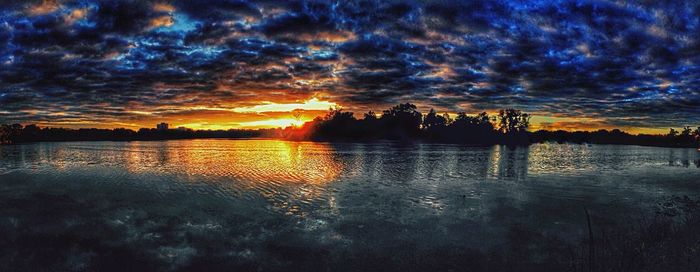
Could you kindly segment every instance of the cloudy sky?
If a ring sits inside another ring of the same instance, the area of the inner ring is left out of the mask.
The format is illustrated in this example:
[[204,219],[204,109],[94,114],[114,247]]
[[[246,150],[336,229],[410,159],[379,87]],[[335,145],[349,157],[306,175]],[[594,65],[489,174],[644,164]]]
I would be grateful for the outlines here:
[[700,2],[696,1],[361,1],[240,1],[232,0],[188,1],[56,1],[0,1],[0,123],[36,123],[47,126],[80,127],[149,127],[160,121],[196,128],[270,127],[308,120],[334,105],[359,113],[369,110],[379,111],[396,103],[413,102],[424,111],[432,107],[442,112],[478,113],[512,106],[534,114],[535,128],[595,129],[617,127],[639,132],[662,132],[673,126],[700,124]]

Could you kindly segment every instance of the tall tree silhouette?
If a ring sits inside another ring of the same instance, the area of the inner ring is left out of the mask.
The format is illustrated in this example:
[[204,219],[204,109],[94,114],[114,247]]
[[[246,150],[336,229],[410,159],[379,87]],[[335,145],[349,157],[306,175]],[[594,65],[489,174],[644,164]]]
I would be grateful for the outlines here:
[[316,130],[312,132],[312,138],[315,140],[321,140],[336,139],[338,140],[345,139],[349,140],[360,136],[357,124],[357,119],[354,117],[352,112],[343,111],[341,108],[334,108],[329,111],[318,123],[315,127]]
[[423,128],[427,130],[431,130],[438,129],[446,127],[448,123],[448,119],[444,116],[438,115],[436,111],[435,110],[431,108],[429,112],[425,117],[423,123]]
[[357,132],[361,134],[360,140],[375,140],[380,138],[381,130],[380,121],[375,112],[371,111],[365,113],[363,119],[359,121],[359,132]]
[[530,115],[523,113],[519,110],[513,109],[503,109],[505,110],[500,110],[497,119],[499,126],[499,130],[503,133],[505,137],[505,141],[510,144],[523,144],[528,142],[528,137],[527,130],[529,126]]
[[0,127],[0,144],[6,144],[11,142],[9,137],[10,133],[10,126],[8,125],[3,125],[1,126]]
[[408,103],[397,105],[389,109],[384,111],[380,119],[381,124],[385,130],[386,134],[385,137],[389,139],[398,140],[403,140],[416,138],[420,133],[420,127],[422,123],[422,114],[417,111],[417,107],[415,105]]
[[469,143],[482,145],[495,143],[495,137],[496,135],[493,123],[491,123],[489,115],[485,112],[479,114],[474,116],[470,116],[463,112],[459,112],[455,120],[449,125],[448,129],[450,133],[450,141],[453,142]]
[[437,141],[443,141],[448,134],[447,126],[450,121],[449,115],[438,115],[434,109],[430,109],[429,113],[425,115],[423,122],[422,127],[428,140]]
[[23,126],[20,124],[14,124],[10,125],[2,125],[0,131],[0,143],[11,143],[20,141],[23,138],[22,135]]
[[674,128],[670,128],[669,133],[668,132],[667,137],[669,137],[673,138],[677,136],[678,136],[679,133]]
[[499,110],[498,119],[499,129],[502,133],[507,134],[513,134],[527,131],[529,124],[530,115],[523,113],[520,110],[510,109]]

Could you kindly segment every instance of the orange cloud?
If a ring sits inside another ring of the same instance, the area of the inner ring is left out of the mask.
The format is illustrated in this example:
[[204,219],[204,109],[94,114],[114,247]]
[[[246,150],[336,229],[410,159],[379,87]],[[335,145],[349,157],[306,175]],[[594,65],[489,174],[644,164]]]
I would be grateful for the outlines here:
[[157,12],[167,12],[171,13],[175,11],[176,10],[175,7],[170,4],[166,3],[155,3],[153,6],[153,10]]
[[148,116],[143,115],[139,116],[140,120],[136,122],[146,127],[153,127],[156,123],[161,122],[170,123],[174,128],[179,126],[196,129],[222,129],[243,128],[247,129],[270,128],[297,126],[309,121],[318,116],[324,115],[327,111],[298,110],[291,112],[241,113],[217,110],[193,110],[193,111],[169,113],[163,114],[152,114]]
[[40,4],[28,7],[28,13],[33,16],[46,14],[51,13],[57,10],[61,7],[60,3],[56,0],[45,0]]
[[88,9],[76,9],[64,17],[65,23],[70,25],[71,24],[75,23],[77,21],[86,17],[88,12]]
[[539,118],[548,119],[564,119],[550,122],[546,121],[537,122],[536,118],[531,127],[531,130],[547,130],[554,131],[558,130],[571,131],[595,131],[603,129],[607,130],[620,129],[633,134],[662,134],[666,132],[665,129],[645,127],[622,126],[611,123],[610,120],[589,118],[567,118],[545,117],[539,116]]
[[129,105],[129,111],[123,111],[127,115],[120,117],[112,117],[100,119],[88,118],[84,120],[72,119],[56,120],[50,124],[40,124],[53,126],[111,128],[120,127],[134,129],[155,127],[157,123],[164,122],[168,123],[173,127],[185,127],[195,129],[248,129],[271,128],[298,126],[319,116],[325,115],[330,107],[339,105],[337,103],[321,100],[317,98],[313,98],[300,102],[288,103],[258,102],[251,106],[210,105],[192,106],[179,106],[165,105],[159,106],[136,104]]
[[597,121],[593,122],[587,121],[558,121],[556,122],[543,122],[533,126],[533,127],[537,129],[550,130],[555,130],[578,131],[593,131],[603,129],[607,129],[612,127],[611,125],[604,122]]
[[314,34],[306,33],[292,37],[300,40],[309,42],[312,41],[323,41],[335,43],[340,43],[356,39],[356,36],[354,32],[346,31],[342,31],[330,32],[322,32]]
[[173,25],[174,21],[172,17],[168,15],[164,15],[166,16],[161,16],[150,20],[150,23],[149,28],[165,27],[169,27]]

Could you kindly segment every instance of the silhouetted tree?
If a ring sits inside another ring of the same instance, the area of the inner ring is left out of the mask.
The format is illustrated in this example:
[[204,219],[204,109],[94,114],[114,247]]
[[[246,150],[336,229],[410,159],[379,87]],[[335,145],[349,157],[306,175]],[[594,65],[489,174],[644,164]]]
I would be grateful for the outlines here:
[[685,126],[678,137],[679,137],[678,141],[682,143],[691,143],[694,141],[693,136],[693,131],[691,127],[689,126]]
[[378,116],[372,110],[364,114],[364,118],[358,122],[359,129],[359,133],[361,134],[360,140],[366,140],[379,139],[381,136],[382,130],[380,126],[380,122]]
[[0,143],[12,143],[19,142],[21,139],[23,126],[20,124],[14,124],[10,125],[2,125],[2,129],[0,132]]
[[444,116],[438,115],[436,111],[435,110],[431,108],[429,112],[425,117],[423,122],[423,126],[426,130],[437,129],[442,128],[447,126],[448,122],[448,121]]
[[674,128],[670,128],[669,133],[665,136],[667,140],[668,145],[679,146],[692,146],[697,145],[697,139],[696,134],[690,126],[684,126],[680,132],[676,131]]
[[34,124],[32,124],[25,126],[22,130],[22,140],[31,142],[39,140],[41,130],[38,126]]
[[683,136],[691,136],[692,132],[692,128],[689,126],[685,126],[682,131],[680,135]]
[[526,131],[529,126],[529,121],[530,117],[527,113],[522,113],[520,110],[510,109],[499,110],[498,119],[499,129],[502,133],[507,134],[514,134]]
[[415,105],[408,103],[400,104],[384,111],[380,119],[381,124],[384,129],[385,137],[389,139],[399,140],[414,139],[420,134],[420,128],[422,121],[422,114],[417,111],[417,107]]
[[10,126],[8,125],[1,125],[0,128],[0,144],[4,144],[11,143],[10,138]]
[[363,119],[368,121],[377,120],[378,120],[376,113],[375,113],[372,111],[368,111],[368,112],[364,114],[364,118]]
[[439,115],[434,109],[430,109],[429,113],[425,115],[422,125],[424,132],[425,137],[429,140],[434,141],[445,141],[449,134],[447,127],[450,122],[449,114]]
[[671,138],[676,138],[674,137],[678,136],[678,132],[673,128],[670,128],[670,130],[668,134],[666,135]]
[[341,140],[348,139],[346,140],[357,138],[361,136],[358,125],[358,121],[354,117],[352,112],[346,112],[339,108],[335,108],[330,110],[318,123],[311,135],[313,140],[325,140],[332,139]]
[[492,144],[496,142],[494,137],[495,133],[494,127],[490,120],[489,116],[486,111],[474,116],[470,116],[463,112],[460,112],[455,119],[448,127],[450,142],[457,142],[483,145]]
[[519,110],[511,109],[503,109],[505,110],[500,110],[497,119],[499,126],[499,130],[505,137],[505,141],[510,144],[525,144],[529,142],[528,137],[527,130],[529,126],[529,121],[530,117],[527,113],[523,113]]

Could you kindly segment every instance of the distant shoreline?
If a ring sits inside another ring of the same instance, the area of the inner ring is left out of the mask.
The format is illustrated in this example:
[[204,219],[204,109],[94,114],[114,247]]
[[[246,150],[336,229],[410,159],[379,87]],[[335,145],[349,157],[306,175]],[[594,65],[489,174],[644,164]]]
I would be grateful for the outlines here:
[[25,125],[17,124],[0,126],[0,143],[84,141],[142,141],[188,139],[213,139],[271,138],[295,141],[336,142],[374,142],[384,140],[399,142],[421,142],[458,144],[470,146],[521,145],[544,142],[605,144],[692,148],[700,148],[700,126],[696,130],[687,125],[679,131],[671,128],[667,135],[631,134],[618,129],[590,131],[556,131],[540,130],[532,132],[528,130],[530,126],[530,115],[515,109],[502,109],[496,114],[482,113],[471,115],[461,112],[454,118],[447,113],[439,114],[432,109],[426,114],[421,113],[414,104],[404,103],[385,110],[380,116],[371,111],[365,113],[361,119],[355,118],[354,113],[337,109],[330,109],[325,116],[316,118],[299,126],[292,126],[284,128],[262,129],[194,130],[182,127],[175,129],[170,129],[167,123],[156,124],[156,128],[142,128],[137,131],[122,128],[108,129],[85,128],[81,129],[51,128],[42,128],[35,125]]
[[1,145],[7,146],[44,143],[60,143],[83,142],[161,142],[170,141],[193,140],[277,140],[291,142],[308,142],[319,143],[342,144],[375,144],[380,143],[403,144],[430,144],[469,147],[485,147],[502,146],[527,147],[531,145],[540,144],[598,145],[619,146],[661,147],[666,148],[691,149],[700,149],[696,146],[661,145],[626,143],[600,143],[578,142],[568,142],[549,141],[531,142],[527,144],[514,145],[497,143],[493,144],[485,145],[462,143],[439,142],[420,140],[405,141],[397,140],[350,141],[346,140],[338,141],[329,141],[307,140],[291,139],[272,137],[242,137],[238,138],[214,137],[209,137],[205,138],[181,138],[159,139],[121,139],[123,140],[107,139],[79,140],[53,140],[31,141],[12,143],[6,143]]

